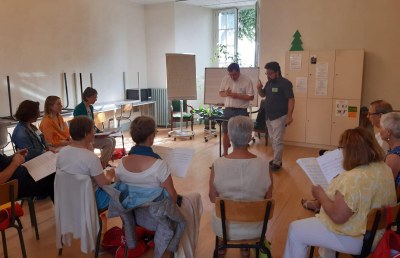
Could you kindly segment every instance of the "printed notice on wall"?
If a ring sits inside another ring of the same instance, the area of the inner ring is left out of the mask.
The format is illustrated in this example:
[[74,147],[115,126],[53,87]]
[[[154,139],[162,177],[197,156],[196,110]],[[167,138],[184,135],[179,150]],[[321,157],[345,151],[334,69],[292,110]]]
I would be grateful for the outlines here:
[[316,80],[315,95],[318,96],[327,96],[328,94],[328,79],[326,78],[317,78]]
[[328,78],[328,63],[317,63],[316,68],[316,78]]
[[336,104],[335,109],[336,107],[335,114],[337,116],[348,117],[348,101],[346,100],[336,100]]
[[295,54],[290,54],[290,70],[300,70],[302,66],[302,54],[297,53]]
[[307,81],[307,77],[296,77],[295,91],[299,93],[303,93],[307,92],[307,86],[308,88]]
[[359,117],[357,115],[357,106],[349,106],[348,109],[348,117],[355,118]]

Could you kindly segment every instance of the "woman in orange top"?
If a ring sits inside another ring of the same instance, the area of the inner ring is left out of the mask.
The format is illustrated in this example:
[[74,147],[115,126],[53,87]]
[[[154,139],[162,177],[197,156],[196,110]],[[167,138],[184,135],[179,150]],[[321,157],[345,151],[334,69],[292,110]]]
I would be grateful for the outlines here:
[[66,123],[60,114],[63,106],[59,97],[55,96],[47,96],[45,103],[45,114],[41,122],[39,127],[45,138],[46,142],[50,144],[55,147],[60,147],[68,145],[71,143],[69,129]]

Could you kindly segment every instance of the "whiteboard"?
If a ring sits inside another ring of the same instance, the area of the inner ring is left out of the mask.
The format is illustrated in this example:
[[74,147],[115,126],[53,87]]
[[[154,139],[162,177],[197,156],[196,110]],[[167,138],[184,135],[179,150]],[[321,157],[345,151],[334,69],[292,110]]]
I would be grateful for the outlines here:
[[167,92],[169,100],[197,100],[196,74],[195,55],[191,54],[182,54],[166,53],[167,79]]
[[[222,106],[224,102],[224,98],[219,96],[219,90],[222,80],[228,73],[226,68],[205,68],[205,81],[204,86],[205,84],[204,97],[204,104],[215,105]],[[254,94],[254,98],[251,104],[254,108],[258,106],[258,94],[256,86],[257,86],[259,79],[259,67],[248,67],[246,68],[240,68],[240,73],[248,76],[251,80],[253,84]]]

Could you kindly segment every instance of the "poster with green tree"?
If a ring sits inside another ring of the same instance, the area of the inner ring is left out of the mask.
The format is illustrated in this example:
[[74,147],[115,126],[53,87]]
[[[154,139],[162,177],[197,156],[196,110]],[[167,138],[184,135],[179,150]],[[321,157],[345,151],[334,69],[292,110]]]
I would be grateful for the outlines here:
[[293,36],[294,38],[292,42],[291,41],[292,48],[291,46],[290,51],[302,51],[304,50],[302,46],[302,42],[303,43],[300,38],[301,38],[301,35],[297,29]]

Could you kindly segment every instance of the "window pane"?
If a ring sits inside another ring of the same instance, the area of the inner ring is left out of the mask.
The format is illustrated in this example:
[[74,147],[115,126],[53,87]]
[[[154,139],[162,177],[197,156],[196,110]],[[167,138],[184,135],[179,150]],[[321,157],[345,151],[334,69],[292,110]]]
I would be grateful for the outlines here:
[[227,27],[227,23],[226,25],[227,20],[225,19],[227,19],[225,14],[221,13],[219,15],[219,29],[226,29]]
[[230,29],[234,29],[235,27],[235,14],[233,13],[228,15],[227,16],[227,27]]

